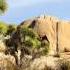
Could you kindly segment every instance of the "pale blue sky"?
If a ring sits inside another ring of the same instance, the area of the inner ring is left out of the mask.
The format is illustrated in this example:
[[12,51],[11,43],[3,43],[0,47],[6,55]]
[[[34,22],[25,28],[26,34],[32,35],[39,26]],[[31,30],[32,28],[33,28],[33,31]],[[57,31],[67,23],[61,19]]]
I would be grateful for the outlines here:
[[55,16],[62,19],[70,20],[70,0],[7,0],[8,4],[8,6],[9,6],[7,11],[4,15],[0,16],[0,21],[4,21],[10,23],[15,23],[19,24],[20,23],[26,19],[36,16],[43,15],[43,14]]

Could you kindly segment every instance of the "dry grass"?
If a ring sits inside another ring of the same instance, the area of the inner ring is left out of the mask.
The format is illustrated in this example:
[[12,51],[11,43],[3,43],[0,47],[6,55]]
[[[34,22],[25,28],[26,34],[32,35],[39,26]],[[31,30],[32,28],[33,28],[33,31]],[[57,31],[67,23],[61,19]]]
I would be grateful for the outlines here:
[[17,67],[10,61],[8,60],[10,59],[1,59],[0,62],[0,70],[18,70],[16,69]]

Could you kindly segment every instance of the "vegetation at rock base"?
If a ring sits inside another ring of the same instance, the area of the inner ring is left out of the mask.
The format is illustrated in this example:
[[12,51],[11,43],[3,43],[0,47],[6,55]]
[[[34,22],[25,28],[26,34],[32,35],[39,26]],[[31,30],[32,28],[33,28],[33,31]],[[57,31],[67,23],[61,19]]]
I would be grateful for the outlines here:
[[[49,50],[49,42],[47,42],[46,40],[41,40],[41,38],[39,37],[39,35],[32,29],[31,28],[19,28],[18,30],[16,28],[14,29],[14,27],[9,27],[9,28],[7,28],[6,35],[10,35],[12,37],[9,40],[8,39],[6,43],[10,45],[7,45],[8,48],[10,49],[9,49],[7,54],[10,52],[10,54],[13,53],[13,57],[17,49],[18,49],[18,46],[20,49],[22,53],[21,56],[23,56],[23,54],[26,54],[32,56],[33,59],[37,58],[38,57],[42,56],[42,55],[46,55],[48,53],[48,50]],[[26,66],[28,65],[28,62],[26,63],[27,65]],[[8,33],[7,32],[10,32],[10,34]],[[15,31],[12,33],[12,31]],[[17,46],[16,48],[15,46]],[[12,49],[12,47],[14,48]],[[27,58],[28,60],[30,60]],[[23,63],[22,65],[24,65]],[[9,30],[11,30],[9,31]],[[14,35],[14,34],[16,34]],[[19,40],[17,41],[17,40]],[[8,26],[7,26],[8,27]],[[10,35],[11,34],[11,35]],[[15,37],[15,38],[14,38]],[[16,49],[16,50],[15,50]],[[23,57],[24,58],[24,57]],[[25,58],[26,59],[26,58]],[[24,67],[24,66],[23,66]]]
[[[34,56],[38,54],[39,55],[40,54],[40,57],[41,55],[46,55],[48,53],[48,50],[49,50],[49,43],[47,41],[42,41],[38,35],[33,29],[30,28],[21,28],[20,29],[14,32],[14,34],[12,34],[11,39],[7,41],[7,44],[10,47],[11,46],[12,47],[13,46],[13,47],[15,49],[15,48],[17,49],[19,48],[23,51],[22,53],[29,54],[29,55],[34,55]],[[34,54],[36,54],[34,55]]]
[[[24,46],[29,48],[33,50],[31,50],[32,52],[33,55],[36,51],[36,53],[40,52],[44,52],[47,53],[48,52],[49,44],[50,43],[45,44],[45,42],[41,41],[40,37],[38,35],[33,29],[29,28],[21,28],[20,32],[22,33],[20,33],[22,37],[20,38],[23,40],[21,40]],[[42,50],[39,49],[42,48]]]
[[70,70],[70,61],[66,59],[62,59],[64,60],[59,60],[58,63],[59,69],[62,70]]

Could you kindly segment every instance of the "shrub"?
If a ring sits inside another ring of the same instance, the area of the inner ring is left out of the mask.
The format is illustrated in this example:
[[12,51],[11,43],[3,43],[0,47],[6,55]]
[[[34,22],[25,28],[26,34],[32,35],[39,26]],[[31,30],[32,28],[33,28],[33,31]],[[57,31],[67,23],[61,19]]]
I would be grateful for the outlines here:
[[6,58],[5,59],[2,55],[3,59],[0,57],[0,70],[17,70],[17,66],[10,61],[10,59]]
[[0,22],[0,34],[5,34],[7,31],[7,24],[3,22]]
[[[34,54],[38,53],[39,54],[40,53],[42,55],[46,55],[48,53],[49,47],[49,43],[45,40],[46,41],[41,41],[41,40],[39,36],[33,29],[29,28],[21,28],[20,33],[21,35],[19,36],[23,36],[20,38],[23,40],[21,40],[24,46],[30,48],[30,49],[32,53],[32,54],[36,53]],[[31,50],[31,49],[32,49],[33,50]]]
[[61,59],[63,60],[59,60],[58,65],[59,66],[58,70],[70,70],[70,61],[67,59]]

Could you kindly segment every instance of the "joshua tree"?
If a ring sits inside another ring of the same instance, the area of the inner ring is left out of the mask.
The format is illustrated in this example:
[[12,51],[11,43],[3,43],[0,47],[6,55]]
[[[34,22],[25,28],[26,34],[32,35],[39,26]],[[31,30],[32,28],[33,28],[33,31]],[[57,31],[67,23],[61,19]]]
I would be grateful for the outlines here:
[[[20,61],[23,57],[25,54],[30,55],[34,58],[33,59],[40,56],[40,55],[45,54],[43,53],[47,53],[48,48],[47,50],[48,47],[47,46],[48,42],[46,45],[46,41],[42,41],[39,36],[33,29],[29,28],[23,28],[17,27],[17,28],[16,32],[14,32],[9,41],[10,42],[6,42],[10,49],[13,47],[14,51],[13,52],[17,51],[18,52],[17,56],[18,55],[19,60],[17,61]],[[38,55],[39,56],[37,56],[37,55]],[[21,58],[19,58],[19,57],[20,57]],[[17,59],[16,58],[16,60],[17,60]],[[20,64],[20,63],[19,62],[19,64]],[[42,53],[42,54],[41,54],[41,53]]]

